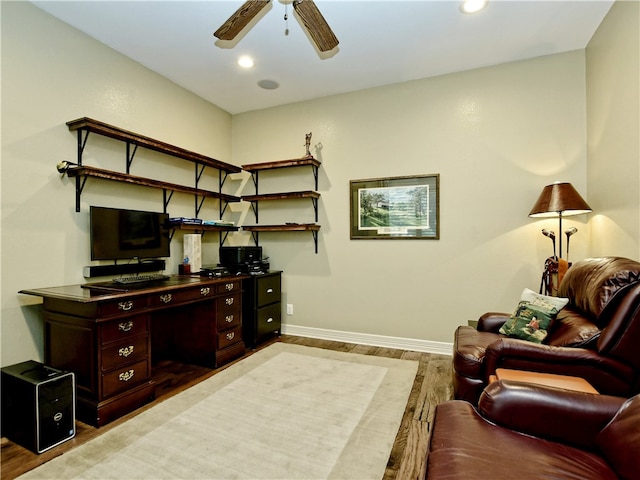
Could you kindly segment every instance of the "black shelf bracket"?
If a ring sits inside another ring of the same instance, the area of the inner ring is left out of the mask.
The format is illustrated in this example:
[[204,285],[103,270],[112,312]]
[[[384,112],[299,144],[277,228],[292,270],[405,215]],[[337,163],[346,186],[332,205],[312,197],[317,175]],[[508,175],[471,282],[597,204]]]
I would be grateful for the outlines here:
[[[83,153],[90,133],[89,131],[86,131],[83,138],[83,130],[78,130],[77,135],[77,165],[82,166]],[[81,209],[81,195],[85,185],[87,179],[86,177],[82,179],[80,177],[76,177],[75,200],[75,211],[80,213]]]
[[204,172],[206,166],[204,165],[195,164],[195,187],[198,188],[199,182]]
[[163,189],[163,212],[168,214],[167,209],[169,204],[172,198],[174,191],[172,190],[169,191],[169,194],[167,194],[168,189]]
[[81,178],[80,176],[76,177],[76,204],[75,208],[76,212],[80,212],[81,208],[81,195],[85,185],[88,177]]
[[250,204],[253,211],[254,212],[255,220],[256,223],[259,223],[259,212],[258,201],[251,201]]
[[83,154],[90,132],[87,130],[83,140],[82,135],[83,130],[78,130],[77,140],[78,144],[77,158],[78,162],[77,162],[80,167],[82,164],[82,158]]
[[225,172],[218,170],[219,174],[219,181],[220,189],[220,193],[222,192],[222,188],[228,177],[229,173],[225,171]]
[[203,196],[198,203],[198,197],[199,196],[195,195],[195,217],[198,218],[199,218],[199,214],[206,198],[206,197]]
[[[319,167],[315,165],[311,165],[315,182],[315,191],[319,190],[318,189],[318,183],[319,171]],[[317,222],[317,217],[316,220]]]
[[259,171],[253,171],[252,173],[251,171],[252,180],[254,184],[255,189],[255,193],[257,196],[258,192],[259,174]]
[[251,234],[255,244],[255,246],[259,246],[259,232],[256,231],[252,231]]
[[[196,163],[194,166],[194,179],[195,189],[199,188],[199,183],[205,169],[205,165],[201,165]],[[198,218],[201,209],[205,199],[204,196],[199,202],[197,193],[194,196],[194,207],[195,217]]]
[[220,218],[221,220],[229,204],[229,202],[224,201],[224,203],[221,199],[220,204]]
[[134,143],[134,147],[132,152],[131,149],[131,142],[126,142],[126,173],[130,175],[130,169],[136,153],[137,151],[138,145]]

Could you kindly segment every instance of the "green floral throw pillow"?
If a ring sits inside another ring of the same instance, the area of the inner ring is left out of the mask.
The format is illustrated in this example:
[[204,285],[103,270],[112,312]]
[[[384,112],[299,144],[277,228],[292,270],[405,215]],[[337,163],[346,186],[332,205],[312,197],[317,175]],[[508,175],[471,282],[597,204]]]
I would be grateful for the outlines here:
[[537,343],[541,343],[547,336],[549,326],[559,311],[555,306],[545,305],[540,302],[535,302],[521,301],[516,310],[507,322],[500,328],[499,332],[508,336],[530,341]]

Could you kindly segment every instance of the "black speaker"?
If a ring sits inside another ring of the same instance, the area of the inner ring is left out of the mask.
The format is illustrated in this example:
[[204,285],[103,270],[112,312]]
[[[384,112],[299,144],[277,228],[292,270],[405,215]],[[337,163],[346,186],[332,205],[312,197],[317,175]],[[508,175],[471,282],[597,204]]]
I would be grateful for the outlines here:
[[19,444],[37,453],[41,453],[75,436],[75,378],[73,373],[55,369],[34,361],[28,361],[1,368],[2,392],[2,435]]
[[165,260],[159,259],[155,259],[137,263],[90,266],[85,266],[83,269],[83,276],[86,278],[114,275],[135,274],[164,270],[166,268],[166,264]]

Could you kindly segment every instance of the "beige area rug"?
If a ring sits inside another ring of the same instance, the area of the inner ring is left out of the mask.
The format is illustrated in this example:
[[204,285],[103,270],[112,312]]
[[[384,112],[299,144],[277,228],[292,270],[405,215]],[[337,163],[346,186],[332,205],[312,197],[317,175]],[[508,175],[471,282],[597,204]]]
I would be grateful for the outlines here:
[[277,342],[189,389],[136,416],[123,424],[20,477],[26,479],[349,479],[380,479],[383,475],[417,370],[418,362],[346,353]]

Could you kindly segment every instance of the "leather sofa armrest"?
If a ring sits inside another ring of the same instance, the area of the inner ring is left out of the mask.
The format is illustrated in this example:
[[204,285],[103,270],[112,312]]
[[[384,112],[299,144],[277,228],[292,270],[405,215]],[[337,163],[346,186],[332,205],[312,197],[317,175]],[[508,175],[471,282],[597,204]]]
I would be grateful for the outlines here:
[[573,375],[573,367],[584,368],[596,368],[604,373],[608,372],[611,376],[618,377],[623,365],[611,358],[602,356],[598,352],[584,348],[562,347],[551,346],[507,337],[500,337],[488,346],[485,353],[485,369],[486,381],[490,375],[494,375],[497,368],[510,368],[530,370],[532,368],[519,368],[522,364],[535,365],[535,371]]
[[592,450],[596,448],[595,440],[597,435],[617,413],[626,399],[621,397],[583,393],[556,388],[503,380],[495,382],[486,387],[479,400],[478,409],[479,413],[492,423],[533,436]]
[[499,312],[488,312],[481,316],[478,321],[477,330],[487,332],[498,333],[501,326],[510,318],[510,314]]

